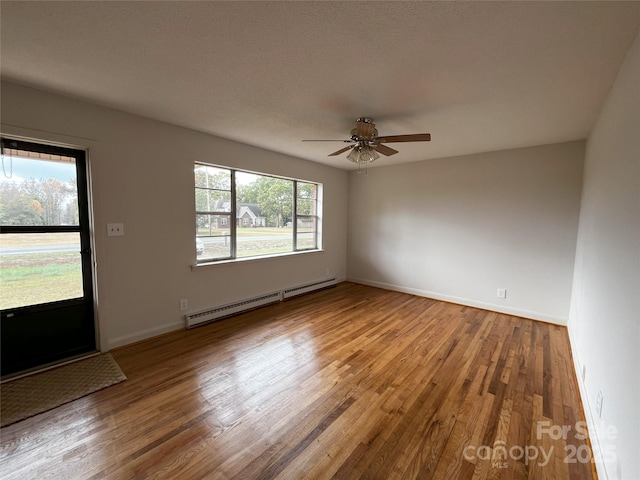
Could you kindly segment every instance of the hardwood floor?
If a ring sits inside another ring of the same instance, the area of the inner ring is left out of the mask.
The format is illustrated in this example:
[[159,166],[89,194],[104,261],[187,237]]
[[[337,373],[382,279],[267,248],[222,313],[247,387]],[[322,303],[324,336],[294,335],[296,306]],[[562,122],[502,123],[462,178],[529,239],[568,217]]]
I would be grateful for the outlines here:
[[[565,328],[520,318],[344,282],[336,288],[315,293],[192,330],[176,332],[112,351],[128,381],[1,430],[0,471],[4,479],[200,478],[223,479],[358,479],[595,479],[593,465],[579,462],[592,452],[581,434],[583,417]],[[564,439],[560,432],[565,425],[571,428]]]

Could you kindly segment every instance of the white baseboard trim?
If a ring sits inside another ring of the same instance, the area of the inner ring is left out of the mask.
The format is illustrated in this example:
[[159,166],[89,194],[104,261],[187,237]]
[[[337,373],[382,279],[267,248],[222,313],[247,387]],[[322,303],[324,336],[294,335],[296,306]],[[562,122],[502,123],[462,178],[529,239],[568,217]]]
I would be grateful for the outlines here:
[[[106,347],[100,348],[103,353],[115,348],[136,342],[144,340],[173,331],[180,330],[185,328],[184,320],[181,321],[141,331],[107,340]],[[336,278],[336,284],[346,281],[346,277],[340,276]]]
[[566,326],[568,319],[547,315],[539,312],[522,309],[496,304],[484,302],[466,298],[443,294],[436,292],[406,287],[358,278],[348,276],[347,281],[385,289],[434,299],[497,312],[512,315],[559,325]]
[[609,478],[605,465],[598,434],[596,418],[594,414],[595,412],[591,407],[582,375],[582,366],[577,355],[577,345],[570,322],[568,325],[568,332],[569,340],[574,367],[579,388],[579,393],[582,404],[591,443],[593,457],[595,464],[597,475],[600,480],[608,480]]
[[184,322],[182,319],[181,321],[137,332],[108,340],[108,350],[143,340],[166,333],[177,330],[184,329]]

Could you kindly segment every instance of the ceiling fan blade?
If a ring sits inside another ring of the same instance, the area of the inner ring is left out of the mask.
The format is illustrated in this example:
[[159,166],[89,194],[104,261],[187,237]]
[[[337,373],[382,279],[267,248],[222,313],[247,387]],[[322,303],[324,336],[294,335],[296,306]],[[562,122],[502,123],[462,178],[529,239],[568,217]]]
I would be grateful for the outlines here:
[[427,141],[431,141],[431,136],[428,132],[423,134],[413,134],[401,135],[387,136],[377,137],[376,142],[387,143],[404,142]]
[[389,147],[385,145],[377,144],[375,144],[374,147],[376,151],[384,155],[389,156],[396,154],[398,151]]
[[356,145],[351,145],[344,148],[330,154],[327,156],[336,156],[341,154],[345,152],[350,149],[351,149]]

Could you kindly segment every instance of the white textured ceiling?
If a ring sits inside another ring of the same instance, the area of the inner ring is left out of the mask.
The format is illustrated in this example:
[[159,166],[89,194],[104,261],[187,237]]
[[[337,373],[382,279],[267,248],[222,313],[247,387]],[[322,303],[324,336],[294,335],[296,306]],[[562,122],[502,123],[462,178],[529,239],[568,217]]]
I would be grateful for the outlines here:
[[120,2],[1,2],[1,74],[8,80],[75,96],[92,102],[341,168],[354,167],[344,156],[326,156],[344,145],[337,143],[302,143],[301,139],[346,139],[356,117],[372,116],[381,135],[431,132],[431,143],[395,144],[400,154],[376,161],[380,165],[581,139],[588,134],[625,55],[640,27],[640,2]]

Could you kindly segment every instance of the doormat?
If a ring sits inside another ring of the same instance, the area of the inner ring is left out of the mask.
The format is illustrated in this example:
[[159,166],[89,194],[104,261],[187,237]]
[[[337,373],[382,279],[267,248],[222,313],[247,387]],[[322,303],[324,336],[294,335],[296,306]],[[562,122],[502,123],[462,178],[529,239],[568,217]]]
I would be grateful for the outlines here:
[[56,368],[4,383],[0,387],[0,428],[11,424],[54,408],[123,381],[127,378],[110,354],[101,354]]

